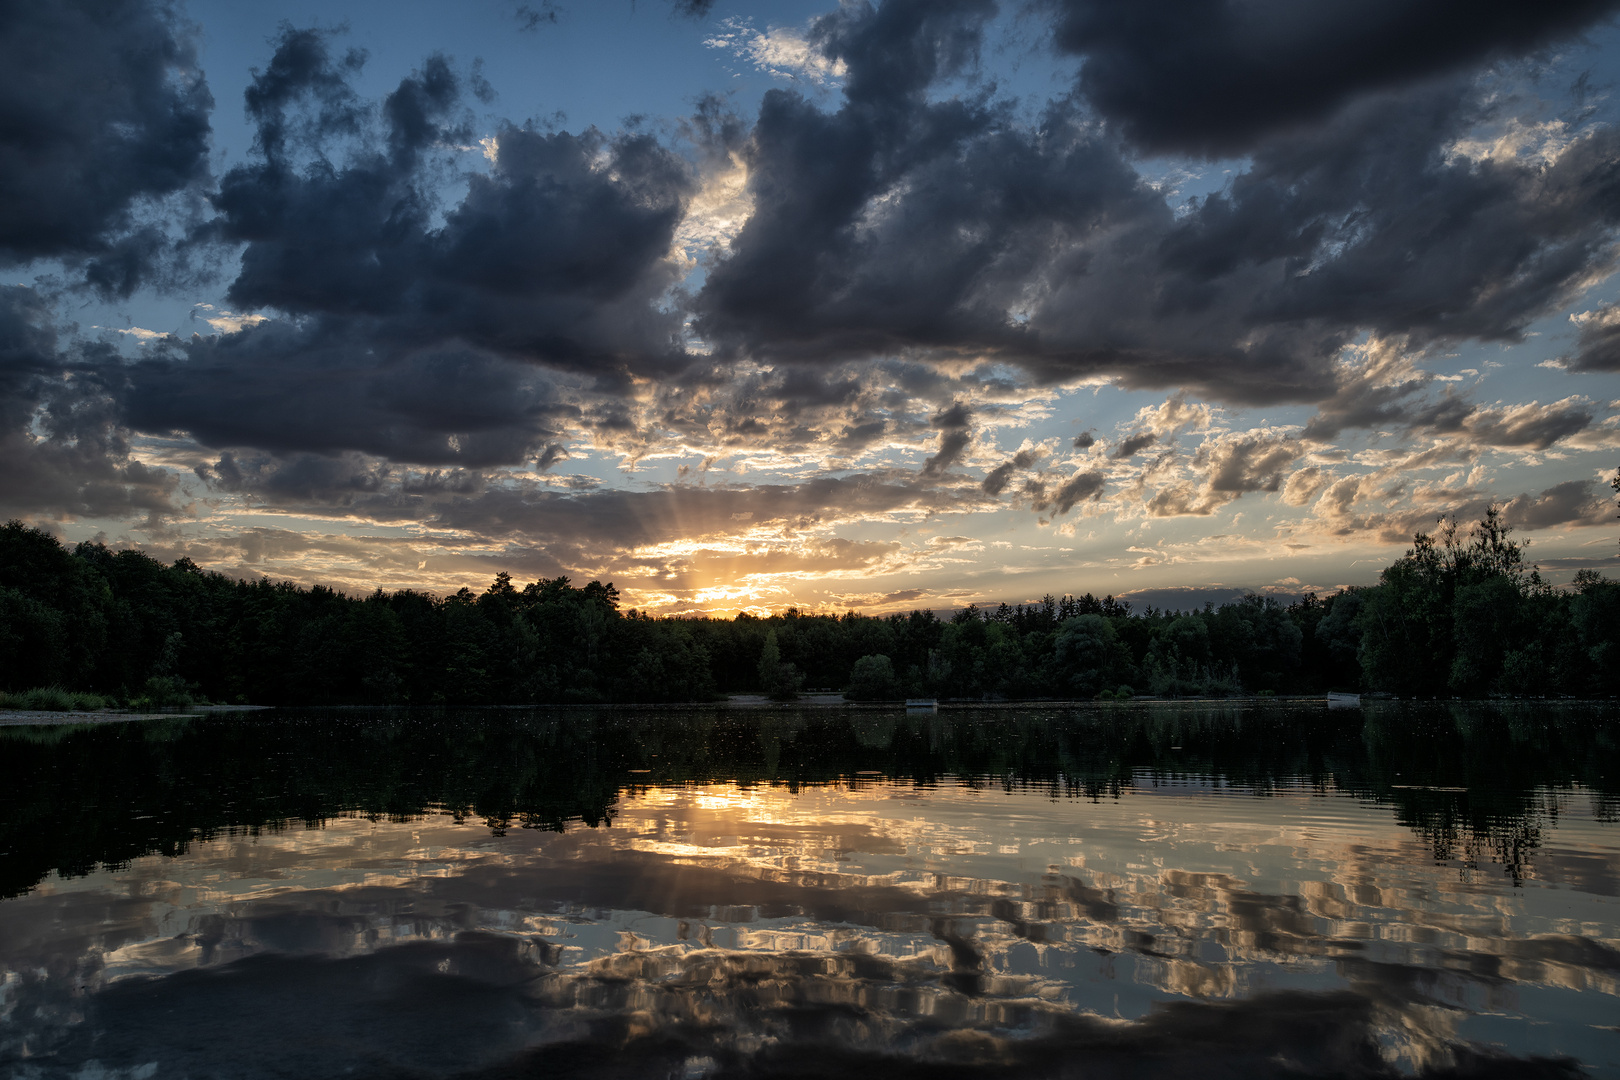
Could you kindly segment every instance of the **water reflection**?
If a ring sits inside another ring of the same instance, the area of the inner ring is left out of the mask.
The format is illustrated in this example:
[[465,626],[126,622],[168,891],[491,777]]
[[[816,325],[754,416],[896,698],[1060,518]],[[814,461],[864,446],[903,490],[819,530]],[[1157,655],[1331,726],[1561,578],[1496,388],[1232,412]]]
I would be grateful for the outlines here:
[[1620,925],[1612,721],[1604,713],[1392,710],[1369,717],[1186,707],[1079,714],[685,713],[407,717],[353,714],[0,733],[4,878],[17,895],[0,905],[0,1066],[19,1076],[143,1075],[822,1075],[840,1071],[981,1075],[1551,1075],[1620,1073]]

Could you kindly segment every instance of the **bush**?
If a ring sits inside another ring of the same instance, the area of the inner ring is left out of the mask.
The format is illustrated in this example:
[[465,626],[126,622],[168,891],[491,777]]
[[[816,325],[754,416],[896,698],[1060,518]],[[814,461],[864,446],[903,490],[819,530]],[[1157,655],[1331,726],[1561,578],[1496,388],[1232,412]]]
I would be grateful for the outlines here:
[[59,687],[44,687],[18,692],[0,694],[0,706],[10,709],[26,711],[94,711],[107,708],[109,703],[103,698],[93,693],[67,691]]
[[791,663],[782,660],[775,629],[767,633],[757,668],[761,689],[774,700],[795,700],[804,680],[802,673]]
[[155,676],[148,679],[139,694],[131,700],[130,707],[136,711],[151,710],[187,709],[197,702],[192,687],[183,680],[173,676]]
[[890,657],[881,653],[860,657],[853,666],[850,686],[844,697],[850,700],[893,700],[906,697],[904,691],[895,673]]

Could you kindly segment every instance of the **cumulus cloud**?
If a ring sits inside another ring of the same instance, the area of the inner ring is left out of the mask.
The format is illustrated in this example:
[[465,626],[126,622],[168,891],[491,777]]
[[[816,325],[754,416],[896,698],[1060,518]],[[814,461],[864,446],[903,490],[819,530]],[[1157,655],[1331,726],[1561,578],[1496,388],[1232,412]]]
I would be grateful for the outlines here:
[[965,452],[972,435],[970,425],[971,412],[963,403],[953,403],[948,409],[944,409],[934,417],[933,424],[941,431],[938,451],[925,462],[922,475],[930,477],[940,476],[961,459]]
[[357,451],[415,464],[485,467],[526,461],[580,414],[580,406],[564,400],[560,379],[536,368],[466,345],[447,344],[411,347],[376,330],[372,320],[316,321],[301,325],[278,319],[234,334],[193,339],[121,369],[124,412],[130,425],[145,431],[186,433],[208,447],[251,448],[279,453]]
[[1098,112],[1120,126],[1126,137],[1149,151],[1224,156],[1243,152],[1271,133],[1322,120],[1362,94],[1401,87],[1506,56],[1521,55],[1591,25],[1615,12],[1613,0],[1591,0],[1555,5],[1527,5],[1508,0],[1365,4],[1342,0],[1321,0],[1304,8],[1279,0],[1234,4],[1211,0],[1181,0],[1149,8],[1090,0],[1046,0],[1055,15],[1054,39],[1058,49],[1085,57],[1078,86]]
[[1183,430],[1207,431],[1212,424],[1212,411],[1207,404],[1195,402],[1189,403],[1187,399],[1188,393],[1184,390],[1171,395],[1161,405],[1140,409],[1136,416],[1136,424],[1159,436],[1168,436]]
[[1367,527],[1368,523],[1356,523],[1352,517],[1352,509],[1367,487],[1366,477],[1362,475],[1340,477],[1327,486],[1314,508],[1317,516],[1339,532],[1344,533]]
[[174,512],[175,478],[168,471],[148,465],[132,455],[129,434],[120,419],[115,384],[107,378],[108,358],[90,345],[84,352],[66,353],[54,327],[49,302],[32,288],[0,285],[0,461],[0,511],[9,514],[61,517],[122,518],[143,514],[154,525]]
[[1348,429],[1406,425],[1416,396],[1429,385],[1430,379],[1416,367],[1413,355],[1402,339],[1375,338],[1367,343],[1346,349],[1334,364],[1334,391],[1317,404],[1317,411],[1304,428],[1303,438],[1328,443]]
[[[216,310],[213,305],[199,304],[190,315],[192,319],[201,321],[218,333],[235,333],[268,321],[270,317],[260,313],[239,314],[226,310]],[[201,312],[212,312],[212,314],[198,314]]]
[[[909,353],[943,359],[992,355],[1054,380],[1101,376],[1131,387],[1182,386],[1230,402],[1323,401],[1334,396],[1337,357],[1362,334],[1404,339],[1417,348],[1437,340],[1513,338],[1606,266],[1620,203],[1612,194],[1620,133],[1593,127],[1552,160],[1472,161],[1446,151],[1480,121],[1487,91],[1468,79],[1351,81],[1330,96],[1344,105],[1314,127],[1290,128],[1256,145],[1248,168],[1178,217],[1083,108],[1056,101],[1033,129],[988,97],[934,97],[928,90],[974,62],[988,9],[980,3],[896,3],[845,8],[816,25],[826,52],[849,65],[842,107],[829,113],[791,90],[768,93],[742,151],[755,210],[696,296],[697,326],[720,354],[776,361]],[[1517,41],[1507,24],[1533,41],[1571,32],[1601,12],[1584,6],[1579,17],[1509,18],[1475,45],[1482,56]],[[1325,48],[1349,9],[1329,20],[1307,20]],[[1289,99],[1271,83],[1266,100]]]
[[1247,492],[1276,492],[1281,484],[1283,470],[1301,456],[1304,448],[1292,434],[1265,429],[1225,436],[1207,441],[1200,448],[1194,460],[1195,467],[1206,470],[1210,491],[1237,495]]
[[157,199],[198,188],[207,178],[212,98],[198,65],[193,41],[167,8],[133,1],[99,3],[66,0],[60,3],[19,5],[0,22],[0,68],[8,73],[0,93],[0,263],[59,257],[82,266],[91,284],[125,297],[151,275],[169,244],[163,229],[141,220],[137,212]]
[[1503,510],[1504,521],[1513,527],[1532,530],[1582,524],[1607,524],[1611,517],[1609,503],[1595,482],[1587,480],[1565,482],[1544,490],[1537,495],[1521,494],[1508,502]]
[[1158,441],[1159,436],[1153,432],[1143,432],[1124,438],[1109,456],[1112,460],[1122,460],[1130,458],[1140,451],[1149,447]]
[[[432,57],[373,109],[351,87],[364,57],[339,50],[325,31],[286,29],[246,92],[248,116],[256,125],[255,158],[222,176],[210,236],[242,246],[240,269],[227,291],[233,310],[196,309],[216,334],[161,342],[135,363],[104,369],[111,416],[134,430],[192,437],[207,447],[287,456],[264,475],[289,477],[309,467],[307,455],[357,453],[405,464],[479,469],[534,461],[549,468],[564,425],[622,431],[628,413],[615,403],[632,375],[684,366],[677,315],[657,305],[672,278],[671,241],[692,184],[689,167],[649,137],[500,128],[491,169],[467,178],[467,195],[435,221],[439,160],[467,136],[462,79],[442,57]],[[243,314],[270,307],[282,315]]]
[[1465,434],[1472,445],[1481,446],[1543,450],[1586,429],[1595,421],[1591,403],[1584,398],[1573,396],[1544,406],[1535,401],[1515,406],[1480,406],[1448,394],[1443,399],[1419,411],[1413,419],[1414,430],[1440,435]]
[[1290,475],[1284,483],[1282,491],[1282,499],[1288,505],[1297,507],[1307,505],[1330,481],[1330,475],[1319,466],[1311,465],[1300,469]]
[[[1050,504],[1054,507],[1057,514],[1066,514],[1076,505],[1082,502],[1099,499],[1105,490],[1106,478],[1099,470],[1083,470],[1077,472],[1061,484],[1050,496]],[[1037,509],[1044,509],[1046,504],[1044,501],[1037,505]]]
[[998,496],[1005,490],[1017,472],[1028,469],[1035,464],[1036,455],[1029,450],[1021,450],[1010,459],[992,469],[981,483],[981,488],[987,495]]
[[1341,478],[1328,486],[1317,501],[1306,529],[1341,537],[1369,537],[1391,545],[1409,540],[1416,531],[1433,532],[1437,521],[1453,517],[1462,522],[1478,521],[1492,504],[1501,508],[1505,524],[1526,531],[1604,524],[1608,520],[1609,506],[1596,481],[1584,480],[1561,483],[1534,493],[1523,493],[1506,499],[1475,492],[1438,489],[1417,492],[1419,497],[1399,506],[1382,497],[1374,477],[1364,474]]
[[1595,309],[1572,314],[1570,318],[1579,331],[1575,353],[1563,361],[1569,368],[1579,371],[1620,371],[1620,305],[1610,304]]
[[[470,138],[462,103],[463,81],[443,57],[433,57],[385,98],[374,122],[349,87],[359,60],[334,54],[326,33],[287,29],[269,66],[248,89],[249,114],[258,126],[258,160],[232,169],[221,178],[215,235],[244,246],[240,272],[227,290],[233,304],[355,324],[384,343],[463,342],[522,361],[603,374],[662,371],[682,362],[677,316],[656,306],[677,271],[669,250],[694,182],[689,167],[648,135],[552,132],[508,125],[497,130],[493,166],[467,178],[468,192],[434,227],[436,158]],[[305,167],[305,155],[358,130],[381,144],[377,151],[355,150],[342,167]]]
[[848,69],[843,60],[829,56],[805,32],[789,27],[773,27],[764,32],[756,29],[749,20],[732,17],[723,20],[715,34],[704,41],[707,46],[726,51],[749,62],[758,70],[774,76],[805,81],[818,86],[835,85]]
[[[857,520],[905,521],[1012,505],[1043,515],[1207,516],[1249,494],[1310,510],[1306,530],[1387,537],[1439,510],[1488,502],[1492,452],[1519,464],[1620,445],[1615,411],[1580,395],[1491,402],[1424,369],[1458,342],[1514,343],[1612,270],[1620,227],[1620,128],[1541,114],[1502,90],[1614,5],[1454,7],[1233,4],[1179,0],[1168,18],[1086,0],[1038,3],[1059,50],[1083,58],[1077,87],[1033,114],[976,74],[995,6],[987,0],[887,0],[839,7],[798,30],[723,23],[709,43],[798,83],[769,90],[751,116],[712,95],[673,125],[573,131],[475,116],[488,88],[443,56],[428,56],[375,101],[359,92],[365,56],[328,31],[285,28],[245,90],[254,146],[216,181],[207,171],[209,97],[186,33],[163,9],[132,2],[42,7],[0,29],[0,57],[27,75],[0,96],[0,260],[64,259],[107,293],[130,292],[174,256],[215,246],[232,268],[188,340],[118,322],[95,343],[67,336],[41,292],[14,289],[0,298],[0,499],[23,514],[164,518],[188,501],[436,529],[472,544],[538,552],[526,565],[585,567],[597,552],[689,575],[698,538],[716,564],[754,576],[895,564],[892,550],[838,545],[828,531]],[[1054,418],[1061,395],[1111,383],[1159,402],[1063,441],[1047,428],[1009,454],[997,435]],[[1184,200],[1149,177],[1142,153],[1242,154],[1224,185]],[[1614,305],[1577,313],[1567,371],[1616,371]],[[1526,527],[1591,520],[1585,489],[1560,484],[1510,502]],[[1301,425],[1231,430],[1245,405],[1315,407]],[[207,191],[205,221],[179,203]],[[715,554],[768,542],[774,554]]]
[[1536,401],[1513,405],[1480,403],[1471,395],[1448,387],[1437,398],[1426,393],[1438,380],[1418,368],[1415,355],[1398,340],[1375,340],[1349,351],[1337,362],[1335,392],[1321,403],[1301,434],[1304,439],[1318,444],[1331,442],[1351,428],[1381,429],[1435,441],[1432,448],[1453,448],[1464,443],[1475,450],[1490,448],[1542,451],[1586,433],[1599,421],[1595,404],[1578,394],[1544,405]]
[[1251,431],[1223,433],[1204,439],[1190,461],[1190,475],[1177,478],[1161,487],[1146,503],[1147,514],[1157,517],[1192,515],[1205,516],[1250,492],[1277,492],[1283,485],[1285,471],[1304,454],[1304,446],[1292,431],[1269,428],[1258,428]]

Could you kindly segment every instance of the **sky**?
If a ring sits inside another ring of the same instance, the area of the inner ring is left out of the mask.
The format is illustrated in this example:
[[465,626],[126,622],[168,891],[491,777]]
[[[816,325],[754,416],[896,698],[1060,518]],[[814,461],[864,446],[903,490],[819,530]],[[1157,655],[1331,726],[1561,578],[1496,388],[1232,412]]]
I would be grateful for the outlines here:
[[1496,503],[1551,582],[1620,564],[1611,478],[1620,466],[1620,1],[1285,0],[911,0],[877,3],[523,0],[236,3],[61,0],[0,17],[0,516],[237,575],[370,589],[480,590],[495,576],[614,581],[626,604],[655,614],[940,609],[1091,591],[1167,606],[1364,585],[1445,514],[1470,522]]

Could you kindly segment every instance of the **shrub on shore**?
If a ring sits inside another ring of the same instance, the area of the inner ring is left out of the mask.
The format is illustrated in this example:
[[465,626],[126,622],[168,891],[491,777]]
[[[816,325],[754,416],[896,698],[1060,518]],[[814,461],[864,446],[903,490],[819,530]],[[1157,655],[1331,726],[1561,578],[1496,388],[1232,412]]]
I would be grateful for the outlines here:
[[82,712],[102,710],[109,707],[109,702],[100,695],[79,691],[70,691],[54,686],[7,693],[0,691],[0,708],[22,711],[63,711]]
[[135,711],[186,709],[197,703],[193,690],[184,680],[171,676],[154,676],[147,680],[140,694],[131,699],[130,708]]

